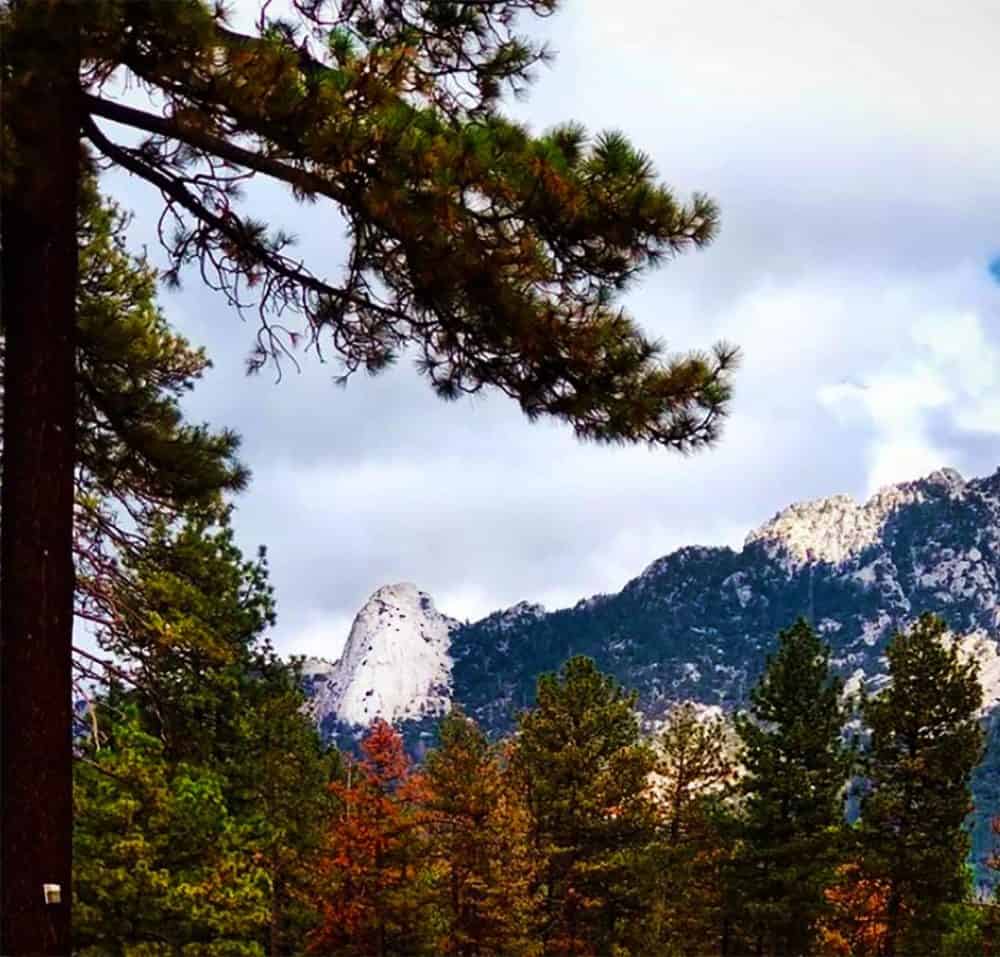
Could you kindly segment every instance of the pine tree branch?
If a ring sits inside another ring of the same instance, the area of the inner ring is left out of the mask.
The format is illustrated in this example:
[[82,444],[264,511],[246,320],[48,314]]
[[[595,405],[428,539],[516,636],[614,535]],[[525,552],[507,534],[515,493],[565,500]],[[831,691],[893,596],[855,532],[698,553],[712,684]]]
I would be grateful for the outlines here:
[[[258,311],[262,329],[258,337],[260,352],[275,358],[283,355],[296,361],[279,336],[288,331],[272,325],[267,316],[268,309],[280,313],[282,306],[299,297],[295,307],[306,315],[312,330],[312,344],[319,350],[318,333],[323,328],[331,329],[337,351],[343,356],[347,376],[363,364],[376,368],[380,365],[379,355],[386,347],[379,337],[384,329],[427,328],[420,318],[370,296],[360,276],[360,267],[353,264],[346,282],[341,288],[330,285],[287,257],[266,246],[239,217],[227,209],[224,214],[215,213],[190,190],[185,182],[144,160],[138,152],[112,142],[88,113],[83,120],[83,131],[96,148],[109,159],[160,189],[169,204],[177,204],[197,219],[209,232],[215,234],[272,276],[264,283]],[[220,286],[237,308],[243,308],[232,275],[251,272],[244,262],[229,270],[222,262],[211,260],[220,277]],[[201,256],[210,255],[210,239],[206,236],[191,236],[183,245],[193,240],[197,245]],[[241,156],[250,158],[256,155],[227,144]],[[286,176],[298,172],[284,167],[280,172]],[[151,126],[157,117],[140,117]],[[358,318],[353,323],[348,317],[352,311]],[[401,342],[406,338],[402,332],[395,337]],[[177,259],[183,251],[174,250]]]
[[225,138],[212,135],[194,126],[180,124],[176,120],[161,117],[85,93],[82,98],[88,112],[120,124],[181,141],[195,148],[217,156],[227,161],[284,182],[303,192],[321,194],[339,203],[348,203],[347,192],[338,189],[325,178],[233,144]]
[[90,141],[106,156],[129,171],[156,186],[169,198],[180,205],[204,224],[241,248],[252,247],[254,257],[272,271],[320,295],[339,299],[341,291],[323,282],[308,272],[291,268],[283,258],[276,255],[248,236],[235,216],[224,218],[212,212],[193,195],[182,182],[143,162],[131,151],[109,140],[89,116],[84,119],[84,131]]

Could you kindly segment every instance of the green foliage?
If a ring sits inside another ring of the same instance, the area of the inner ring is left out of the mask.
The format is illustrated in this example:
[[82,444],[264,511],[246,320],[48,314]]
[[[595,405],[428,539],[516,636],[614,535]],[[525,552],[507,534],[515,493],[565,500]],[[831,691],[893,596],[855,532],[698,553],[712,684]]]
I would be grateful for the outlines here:
[[315,899],[315,865],[324,848],[324,826],[336,803],[328,788],[343,773],[339,753],[324,746],[313,723],[303,713],[304,700],[297,665],[285,666],[268,652],[251,669],[232,705],[237,715],[233,730],[234,745],[230,761],[223,750],[217,759],[226,766],[232,804],[252,827],[263,863],[269,875],[272,890],[268,927],[268,950],[270,955],[298,955],[303,951],[305,940],[318,921]]
[[222,494],[244,489],[250,475],[237,459],[240,437],[228,429],[216,430],[184,421],[179,399],[192,388],[210,364],[205,354],[171,329],[156,302],[156,271],[143,259],[131,255],[124,244],[128,217],[116,204],[100,196],[95,176],[87,171],[82,181],[78,220],[79,276],[77,295],[77,450],[74,538],[77,578],[76,613],[89,620],[106,625],[120,613],[111,597],[120,580],[120,563],[146,544],[158,528],[183,516],[197,514],[209,522],[222,514]]
[[83,182],[79,214],[79,278],[77,312],[79,458],[85,472],[84,490],[104,497],[159,508],[209,502],[221,491],[239,491],[247,485],[248,473],[235,459],[240,440],[232,430],[211,431],[206,425],[193,426],[182,419],[178,400],[191,389],[210,364],[202,349],[196,349],[170,328],[156,303],[156,272],[144,259],[131,256],[124,244],[127,216],[112,202],[99,196],[95,179],[88,175]]
[[435,953],[487,957],[532,957],[540,952],[532,934],[537,900],[531,895],[537,865],[529,841],[529,815],[521,794],[511,784],[498,749],[474,723],[459,712],[453,712],[440,722],[440,747],[428,754],[426,765],[426,795],[423,800],[428,858],[434,862],[434,895],[431,903],[439,912],[440,931]]
[[177,402],[207,365],[204,355],[172,332],[155,306],[155,273],[123,249],[124,218],[112,204],[100,203],[89,180],[81,231],[80,350],[79,354],[81,465],[77,488],[77,558],[81,573],[79,611],[97,625],[97,640],[128,682],[93,701],[93,721],[76,766],[75,887],[76,942],[88,953],[223,955],[298,953],[315,920],[314,908],[304,903],[330,800],[326,787],[337,762],[322,749],[316,730],[303,715],[299,672],[277,659],[263,635],[275,616],[264,551],[249,562],[235,545],[222,492],[242,488],[247,473],[235,460],[238,436],[185,424]]
[[864,702],[863,713],[872,735],[867,755],[868,792],[863,796],[859,832],[865,874],[888,885],[887,918],[890,954],[910,947],[937,950],[947,927],[947,905],[960,904],[967,892],[968,879],[964,865],[970,842],[964,823],[971,808],[969,785],[971,774],[981,756],[984,736],[975,717],[983,697],[974,659],[963,661],[956,645],[948,640],[943,621],[926,613],[907,631],[895,636],[887,651],[891,683],[884,691]]
[[[650,158],[615,130],[592,136],[570,122],[537,137],[499,112],[502,90],[523,92],[546,52],[513,29],[518,12],[549,13],[557,4],[538,0],[500,0],[484,4],[419,4],[408,8],[365,0],[322,11],[319,3],[300,3],[286,20],[263,14],[250,35],[231,30],[224,11],[197,0],[172,2],[103,0],[49,20],[79,35],[87,92],[82,103],[84,135],[102,156],[155,185],[166,199],[177,232],[166,238],[174,282],[185,265],[198,261],[207,280],[241,304],[249,286],[260,296],[263,323],[251,367],[290,356],[301,339],[340,355],[346,372],[380,370],[411,347],[436,391],[446,399],[491,386],[513,397],[528,416],[551,415],[568,422],[579,436],[600,441],[648,442],[686,450],[713,441],[727,406],[736,350],[722,343],[710,354],[662,355],[660,345],[644,335],[614,301],[646,268],[714,238],[719,214],[703,194],[681,203],[659,180]],[[325,200],[348,227],[350,248],[342,281],[328,279],[290,254],[291,235],[239,212],[239,179],[221,168],[219,160],[287,184],[298,199]],[[6,11],[5,31],[40,71],[49,56],[32,17],[17,5]],[[166,109],[157,116],[115,101],[108,80],[124,72],[163,98]],[[115,141],[93,118],[106,118],[152,135],[137,149]],[[268,320],[291,307],[305,314],[301,332]],[[188,175],[196,166],[205,172],[195,189]]]
[[[842,786],[854,758],[838,734],[847,710],[827,667],[826,649],[801,621],[785,632],[754,697],[754,711],[737,723],[745,774],[736,781],[728,724],[685,705],[674,707],[652,748],[641,743],[632,697],[585,658],[571,659],[560,673],[539,680],[538,707],[522,715],[516,739],[496,746],[466,716],[455,712],[440,723],[440,747],[428,753],[423,769],[412,769],[398,732],[377,721],[363,742],[363,758],[340,769],[322,754],[301,715],[295,673],[258,655],[233,706],[238,719],[218,726],[220,747],[197,763],[189,756],[171,757],[141,691],[113,687],[98,713],[114,716],[84,746],[77,774],[80,944],[85,954],[296,954],[308,950],[326,955],[530,957],[580,955],[695,957],[710,953],[889,955],[888,907],[893,885],[885,874],[870,873],[870,846],[861,838],[861,868],[848,858],[842,832]],[[904,901],[907,924],[895,953],[925,952],[912,942],[934,939],[934,952],[957,957],[979,953],[994,931],[992,908],[955,900],[935,909],[937,938],[929,938],[920,902]],[[891,830],[880,836],[884,847],[902,845]]]
[[658,788],[666,807],[667,838],[672,845],[680,844],[696,827],[703,810],[700,806],[706,798],[724,796],[732,784],[735,771],[735,746],[730,725],[722,715],[703,716],[693,703],[686,702],[672,707],[662,730],[656,738]]
[[512,760],[531,814],[532,840],[539,864],[538,891],[544,899],[538,933],[547,954],[608,952],[624,938],[628,922],[635,919],[642,906],[638,863],[653,835],[654,811],[647,779],[655,761],[651,750],[640,741],[634,696],[623,691],[612,678],[600,673],[590,658],[572,657],[557,675],[543,675],[538,682],[536,707],[522,715]]
[[842,701],[843,683],[830,673],[829,651],[807,622],[801,619],[779,635],[779,645],[758,685],[751,692],[751,712],[736,719],[745,774],[740,783],[743,799],[736,830],[740,841],[732,867],[732,876],[738,897],[739,918],[745,937],[770,953],[807,953],[814,945],[818,921],[826,909],[825,890],[831,882],[841,854],[845,788],[854,757],[841,738],[848,711]]
[[277,660],[260,634],[274,615],[264,565],[243,561],[227,526],[213,529],[196,520],[174,532],[164,529],[127,566],[128,613],[99,638],[122,662],[132,679],[127,690],[115,689],[95,704],[98,721],[76,767],[76,906],[78,943],[103,954],[167,941],[185,954],[297,953],[316,916],[300,902],[312,886],[313,861],[320,851],[323,819],[331,802],[326,787],[336,767],[305,715],[297,671]]
[[941,957],[981,957],[986,951],[987,944],[984,938],[988,916],[984,908],[970,903],[964,903],[946,907],[945,919],[947,928],[941,938]]
[[254,842],[246,824],[231,813],[224,796],[224,780],[212,769],[168,761],[161,741],[142,730],[137,707],[118,699],[112,705],[117,717],[103,725],[101,749],[91,748],[77,762],[75,777],[75,823],[74,928],[76,948],[88,955],[155,953],[157,947],[170,948],[168,953],[262,955],[261,930],[268,920],[271,891],[270,877],[253,852]]
[[240,712],[237,701],[279,667],[266,644],[260,647],[256,639],[275,618],[263,551],[256,562],[245,561],[235,543],[225,514],[217,526],[198,516],[175,530],[160,523],[151,530],[150,540],[123,561],[124,574],[116,584],[113,603],[121,612],[98,634],[101,646],[129,665],[141,689],[148,715],[173,756],[199,761],[211,754],[228,754]]
[[691,702],[674,705],[654,742],[656,751],[655,786],[659,816],[657,835],[643,864],[645,907],[643,911],[639,953],[676,954],[696,954],[715,947],[721,938],[724,902],[724,874],[732,849],[723,825],[730,803],[736,770],[734,736],[730,722],[723,717],[703,715]]

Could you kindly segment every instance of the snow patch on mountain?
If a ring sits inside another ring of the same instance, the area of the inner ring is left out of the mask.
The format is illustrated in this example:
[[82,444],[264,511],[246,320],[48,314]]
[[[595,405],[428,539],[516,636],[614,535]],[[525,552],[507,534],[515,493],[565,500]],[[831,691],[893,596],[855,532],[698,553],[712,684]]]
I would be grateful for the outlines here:
[[867,620],[862,622],[860,635],[858,641],[870,647],[876,645],[879,641],[888,636],[893,624],[889,615],[883,610],[879,610],[876,618]]
[[748,576],[745,572],[741,571],[734,573],[726,578],[722,583],[723,588],[729,587],[733,589],[741,608],[745,608],[751,600],[753,596],[752,588],[747,583]]
[[439,613],[428,595],[407,582],[383,587],[374,593],[355,618],[341,658],[333,664],[313,658],[305,663],[303,673],[312,690],[309,709],[318,722],[331,717],[344,724],[357,726],[366,725],[377,717],[391,722],[445,714],[450,709],[452,686],[451,632],[460,623]]
[[548,613],[542,604],[521,601],[507,609],[496,613],[490,617],[494,622],[497,630],[504,631],[520,626],[529,621],[542,618]]

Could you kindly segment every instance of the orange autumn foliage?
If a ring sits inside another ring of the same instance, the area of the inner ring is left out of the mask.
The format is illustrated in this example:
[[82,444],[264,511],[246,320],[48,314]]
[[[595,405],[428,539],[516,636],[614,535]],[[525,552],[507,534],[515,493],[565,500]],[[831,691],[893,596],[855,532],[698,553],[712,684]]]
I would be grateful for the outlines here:
[[346,778],[329,786],[341,805],[331,827],[320,876],[321,923],[310,939],[310,952],[377,957],[386,953],[393,942],[412,934],[419,903],[412,900],[412,871],[416,860],[419,816],[416,810],[425,783],[420,775],[413,773],[400,734],[380,718],[372,724],[361,745],[362,759],[348,766]]
[[881,883],[864,877],[858,864],[850,863],[839,868],[837,883],[826,889],[825,896],[832,910],[821,926],[819,938],[821,953],[827,957],[875,957],[883,952],[888,932],[888,925],[885,917],[888,898],[888,888]]

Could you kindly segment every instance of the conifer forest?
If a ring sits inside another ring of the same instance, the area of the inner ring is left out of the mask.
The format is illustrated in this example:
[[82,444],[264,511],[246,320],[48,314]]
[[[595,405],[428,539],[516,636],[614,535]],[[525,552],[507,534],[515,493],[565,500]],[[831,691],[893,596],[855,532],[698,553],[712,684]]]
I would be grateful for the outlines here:
[[[810,57],[842,63],[844,91],[883,89],[901,117],[908,93],[863,54],[868,10],[788,10],[713,0],[721,49],[749,49],[760,77],[695,41],[698,4],[669,0],[0,0],[0,307],[0,798],[0,954],[111,957],[981,957],[1000,954],[1000,475],[967,481],[934,454],[973,468],[998,460],[1000,252],[970,245],[996,226],[995,152],[984,166],[964,139],[964,114],[929,99],[899,124],[927,146],[915,161],[883,123],[824,193],[720,145],[813,95],[812,123],[786,142],[761,126],[762,156],[817,164],[840,114]],[[946,23],[907,6],[908,29],[967,39],[951,81],[994,91],[1000,79],[975,72],[988,35],[971,0]],[[893,263],[879,274],[880,215],[856,223],[850,183],[867,182],[868,158],[899,212]],[[905,289],[878,300],[888,326],[884,367],[856,372],[839,357],[875,362],[878,321],[850,313],[888,288],[891,268],[906,271]],[[794,254],[814,243],[815,260],[840,270],[821,304],[808,298]],[[597,85],[525,106],[566,58]],[[764,514],[797,499],[733,550],[744,494]],[[398,363],[458,413],[438,419],[394,369]],[[786,102],[762,102],[770,68],[803,78]],[[941,146],[958,170],[939,193],[921,187]],[[439,587],[451,619],[412,585],[383,585],[401,572]],[[527,601],[495,613],[512,589],[560,602],[555,613]],[[850,45],[815,26],[828,15],[857,28]],[[729,311],[718,305],[757,263],[762,273]],[[953,273],[921,259],[951,245],[963,250]],[[699,119],[673,128],[661,105],[675,100]],[[622,589],[622,567],[663,554]],[[322,392],[287,383],[323,368]],[[758,207],[726,186],[737,167]],[[630,91],[601,113],[599,86]],[[796,59],[795,16],[813,52]],[[877,488],[860,507],[838,489]],[[957,227],[946,212],[975,192]],[[643,79],[644,49],[663,72]],[[799,218],[827,201],[820,226]],[[605,591],[566,607],[576,588]],[[237,356],[240,379],[216,370]]]

